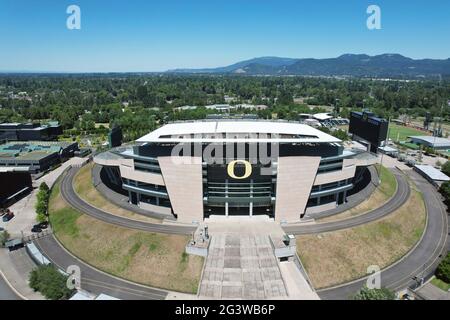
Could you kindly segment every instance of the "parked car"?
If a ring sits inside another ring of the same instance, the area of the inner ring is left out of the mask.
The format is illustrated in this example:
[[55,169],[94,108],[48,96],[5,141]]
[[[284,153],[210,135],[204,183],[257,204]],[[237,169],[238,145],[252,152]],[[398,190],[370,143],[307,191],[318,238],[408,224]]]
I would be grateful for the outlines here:
[[7,210],[6,212],[6,209],[0,209],[0,217],[6,214]]
[[38,227],[43,230],[47,229],[48,227],[48,223],[49,222],[45,221],[43,222],[42,222],[36,225]]
[[34,225],[31,230],[31,232],[35,233],[39,233],[43,231],[41,230],[43,229],[39,228],[39,225]]
[[3,222],[7,222],[11,220],[14,216],[14,213],[10,211],[9,213],[5,214],[2,218]]

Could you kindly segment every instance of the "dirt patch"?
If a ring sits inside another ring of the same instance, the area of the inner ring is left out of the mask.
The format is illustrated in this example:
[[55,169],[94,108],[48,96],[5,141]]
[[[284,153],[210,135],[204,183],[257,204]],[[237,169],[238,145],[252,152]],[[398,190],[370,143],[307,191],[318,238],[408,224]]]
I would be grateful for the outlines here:
[[301,236],[297,236],[297,251],[312,281],[315,288],[323,288],[347,282],[365,276],[369,265],[378,265],[381,269],[390,265],[403,256],[417,243],[424,231],[426,216],[425,206],[421,195],[418,191],[413,190],[409,199],[404,205],[395,212],[382,220],[354,228],[328,233]]
[[96,207],[108,213],[130,219],[154,223],[161,222],[161,220],[141,215],[131,211],[127,210],[116,205],[107,200],[94,186],[92,182],[92,169],[94,164],[92,163],[83,167],[82,167],[75,177],[74,176],[73,184],[75,191],[83,200]]
[[368,199],[356,206],[339,214],[317,220],[318,223],[322,223],[346,219],[359,215],[366,213],[373,210],[387,202],[394,195],[396,190],[397,184],[395,177],[387,168],[383,167],[377,165],[378,170],[380,170],[381,179],[381,183],[379,187],[370,195]]
[[131,281],[165,289],[196,294],[203,265],[203,258],[185,254],[185,246],[190,239],[188,236],[151,233],[120,227],[100,221],[78,212],[65,203],[59,192],[59,182],[52,190],[50,205],[50,217],[55,234],[65,247],[76,256],[97,268],[111,274]]

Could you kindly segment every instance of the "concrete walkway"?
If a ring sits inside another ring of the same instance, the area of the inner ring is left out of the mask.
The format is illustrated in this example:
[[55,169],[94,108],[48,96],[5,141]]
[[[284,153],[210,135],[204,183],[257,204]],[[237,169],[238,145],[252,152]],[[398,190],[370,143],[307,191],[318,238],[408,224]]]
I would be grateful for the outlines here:
[[245,235],[233,233],[228,234],[215,234],[212,238],[200,288],[200,298],[226,299],[274,299],[287,297],[287,292],[279,269],[277,260],[273,252],[268,236]]
[[427,300],[450,300],[450,292],[447,292],[435,286],[430,282],[428,282],[423,286],[415,292],[420,298]]
[[45,299],[39,292],[35,292],[29,287],[28,280],[30,272],[37,266],[28,255],[25,248],[20,249],[10,252],[6,249],[0,249],[0,269],[8,281],[10,285],[14,288],[16,292],[22,299],[39,300]]
[[280,268],[282,276],[285,280],[286,286],[288,293],[289,299],[300,300],[320,300],[319,296],[313,291],[300,271],[296,265],[294,261],[286,261],[284,262],[280,262]]

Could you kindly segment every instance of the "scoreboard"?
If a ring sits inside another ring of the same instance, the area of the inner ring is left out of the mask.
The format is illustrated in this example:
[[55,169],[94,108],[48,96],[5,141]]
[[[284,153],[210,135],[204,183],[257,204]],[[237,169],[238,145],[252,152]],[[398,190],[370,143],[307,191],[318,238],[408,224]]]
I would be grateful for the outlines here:
[[350,119],[349,133],[351,133],[369,142],[373,145],[380,146],[381,142],[387,140],[388,126],[388,120],[380,118],[374,116],[373,113],[367,112],[351,112]]

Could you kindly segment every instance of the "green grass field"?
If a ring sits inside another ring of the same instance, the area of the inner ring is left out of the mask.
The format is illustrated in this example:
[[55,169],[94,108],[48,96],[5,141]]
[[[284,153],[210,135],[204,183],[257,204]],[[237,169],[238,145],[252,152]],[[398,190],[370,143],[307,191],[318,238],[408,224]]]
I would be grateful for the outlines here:
[[408,139],[408,136],[420,135],[421,136],[426,135],[430,135],[428,132],[422,131],[416,129],[398,125],[390,123],[389,134],[389,138],[395,141],[404,141]]
[[60,180],[52,188],[49,204],[50,221],[55,235],[65,248],[82,260],[101,270],[124,279],[150,286],[187,293],[196,294],[204,261],[202,257],[187,255],[185,251],[185,246],[190,240],[190,236],[153,233],[125,228],[100,221],[79,212],[71,207],[65,202],[60,193]]
[[445,291],[446,291],[450,290],[450,284],[448,284],[445,282],[435,277],[434,277],[431,282],[433,285]]

